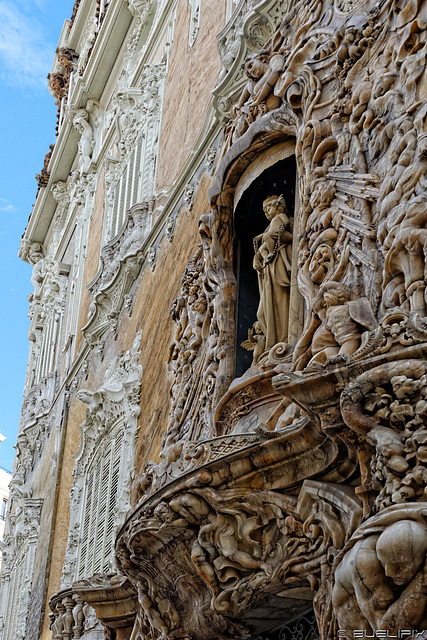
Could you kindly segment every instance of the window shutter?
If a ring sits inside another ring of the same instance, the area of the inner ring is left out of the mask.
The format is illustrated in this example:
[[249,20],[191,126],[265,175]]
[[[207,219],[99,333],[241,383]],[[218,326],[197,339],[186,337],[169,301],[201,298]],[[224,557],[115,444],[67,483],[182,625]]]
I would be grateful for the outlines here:
[[20,606],[22,603],[22,599],[24,587],[25,569],[27,559],[28,547],[24,550],[26,551],[20,550],[19,556],[14,564],[10,574],[10,580],[9,585],[10,591],[8,595],[7,614],[5,619],[4,640],[15,640],[16,637]]
[[123,433],[121,429],[99,450],[87,474],[87,478],[83,518],[83,526],[80,547],[79,545],[78,579],[86,578],[98,572],[109,570],[114,540],[114,524],[123,448]]

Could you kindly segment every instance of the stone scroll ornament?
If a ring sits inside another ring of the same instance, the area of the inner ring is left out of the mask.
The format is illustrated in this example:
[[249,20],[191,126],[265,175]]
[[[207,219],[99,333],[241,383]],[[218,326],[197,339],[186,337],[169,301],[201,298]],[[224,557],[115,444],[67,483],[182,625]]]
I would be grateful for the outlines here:
[[[298,3],[259,51],[249,54],[244,66],[248,80],[226,126],[210,196],[211,209],[200,218],[200,245],[189,261],[171,312],[176,327],[167,365],[171,381],[170,415],[159,462],[148,464],[138,480],[134,496],[135,509],[118,537],[117,550],[121,570],[137,585],[141,615],[149,620],[153,634],[165,638],[251,638],[275,626],[291,618],[293,579],[299,575],[298,589],[310,589],[322,640],[362,630],[368,634],[423,629],[427,624],[425,565],[426,561],[427,365],[426,223],[427,219],[427,108],[426,104],[427,4],[421,0],[309,0]],[[236,185],[249,165],[285,141],[294,145],[297,168],[297,197],[292,233],[279,194],[263,204],[270,224],[256,240],[253,263],[260,276],[257,324],[251,328],[246,346],[255,352],[251,372],[234,381],[236,289],[233,216]],[[285,328],[289,307],[302,309],[303,329],[293,340]],[[311,501],[323,524],[313,522],[302,506],[310,482],[323,484]],[[341,496],[325,504],[322,492],[327,487]],[[349,502],[343,495],[351,495],[358,517],[349,522]],[[289,288],[282,276],[294,273],[296,286]],[[173,539],[179,546],[179,554],[171,551]],[[276,359],[278,346],[287,358]]]

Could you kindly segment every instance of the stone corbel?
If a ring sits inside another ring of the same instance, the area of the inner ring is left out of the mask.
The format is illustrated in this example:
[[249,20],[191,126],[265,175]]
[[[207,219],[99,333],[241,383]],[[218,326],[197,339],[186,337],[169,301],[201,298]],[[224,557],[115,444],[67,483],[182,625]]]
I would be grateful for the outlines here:
[[361,522],[362,508],[352,488],[305,480],[298,498],[273,489],[274,484],[267,483],[270,489],[247,490],[235,480],[216,487],[215,475],[206,468],[191,476],[170,492],[162,491],[134,512],[120,532],[117,543],[117,557],[120,569],[137,585],[139,604],[155,632],[164,634],[165,638],[219,639],[248,638],[268,630],[307,608],[313,598],[313,589],[317,591],[315,606],[323,624],[322,612],[330,606],[328,587],[331,568],[329,560],[343,547],[353,531]]
[[131,636],[138,608],[138,599],[137,594],[131,582],[124,576],[113,574],[96,574],[92,578],[75,582],[72,587],[73,594],[75,594],[94,609],[97,618],[105,628],[106,637],[113,638],[117,640],[128,640]]

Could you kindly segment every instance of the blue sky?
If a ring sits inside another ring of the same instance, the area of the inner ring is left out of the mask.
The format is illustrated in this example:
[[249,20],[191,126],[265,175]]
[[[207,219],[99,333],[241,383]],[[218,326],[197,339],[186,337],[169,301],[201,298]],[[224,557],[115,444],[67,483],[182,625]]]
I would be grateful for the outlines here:
[[35,199],[37,188],[35,176],[42,169],[44,157],[55,137],[56,106],[47,89],[46,77],[50,70],[64,20],[71,16],[74,0],[0,0],[0,135],[2,160],[0,174],[0,348],[1,358],[0,385],[0,432],[7,438],[0,446],[0,466],[12,470],[15,451],[13,447],[16,440],[28,354],[27,332],[29,327],[27,294],[33,290],[30,281],[31,267],[17,257],[21,235],[24,231]]

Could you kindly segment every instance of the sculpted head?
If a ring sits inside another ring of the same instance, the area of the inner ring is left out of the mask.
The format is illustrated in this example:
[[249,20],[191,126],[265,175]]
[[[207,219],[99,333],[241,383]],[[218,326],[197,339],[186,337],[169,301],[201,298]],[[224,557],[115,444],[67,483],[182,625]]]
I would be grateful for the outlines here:
[[334,306],[342,305],[349,301],[350,297],[350,294],[347,288],[342,283],[334,281],[330,281],[323,286],[319,292],[323,298],[325,306],[328,308]]
[[28,257],[29,263],[33,266],[38,262],[44,258],[44,253],[42,245],[40,243],[34,242],[31,246],[29,250]]
[[[273,195],[263,201],[263,209],[266,216],[270,222],[276,215],[282,214],[287,214],[287,209],[285,200],[283,196],[279,196]],[[285,216],[289,222],[288,216],[286,215]]]
[[269,55],[266,50],[261,50],[261,51],[248,55],[242,67],[243,67],[248,77],[254,80],[257,80],[262,77],[268,68]]
[[392,579],[395,584],[399,586],[406,584],[413,578],[426,560],[427,544],[427,530],[425,526],[412,520],[402,520],[387,527],[383,533],[379,536],[376,547],[377,554],[387,576]]

